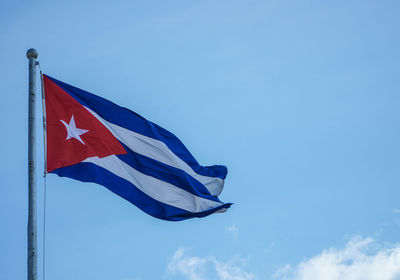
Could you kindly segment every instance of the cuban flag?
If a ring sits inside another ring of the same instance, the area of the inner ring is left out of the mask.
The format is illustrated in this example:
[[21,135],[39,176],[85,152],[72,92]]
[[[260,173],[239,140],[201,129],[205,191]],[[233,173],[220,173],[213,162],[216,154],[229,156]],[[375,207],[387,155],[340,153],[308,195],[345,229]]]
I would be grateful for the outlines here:
[[195,217],[203,217],[213,213],[226,211],[232,204],[219,201],[218,196],[223,188],[227,170],[226,166],[201,166],[177,137],[170,132],[130,110],[119,106],[103,98],[67,84],[46,75],[42,75],[44,89],[46,136],[46,171],[63,177],[67,177],[86,182],[93,182],[99,184],[132,203],[145,212],[159,219],[177,221]]

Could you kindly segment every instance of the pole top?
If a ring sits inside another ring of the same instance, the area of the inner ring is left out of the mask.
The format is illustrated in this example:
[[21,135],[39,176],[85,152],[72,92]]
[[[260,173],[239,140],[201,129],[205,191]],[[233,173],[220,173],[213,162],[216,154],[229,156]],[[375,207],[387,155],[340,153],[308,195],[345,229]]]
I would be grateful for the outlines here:
[[38,56],[38,51],[35,49],[33,48],[29,48],[26,54],[26,55],[28,59],[33,58],[35,58],[35,60]]

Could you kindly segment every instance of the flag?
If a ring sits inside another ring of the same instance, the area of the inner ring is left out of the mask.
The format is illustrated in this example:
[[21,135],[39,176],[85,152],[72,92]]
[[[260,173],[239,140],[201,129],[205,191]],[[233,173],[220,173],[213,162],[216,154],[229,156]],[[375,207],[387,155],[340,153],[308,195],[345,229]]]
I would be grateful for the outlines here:
[[218,165],[210,166],[201,166],[177,137],[170,132],[130,110],[119,106],[105,99],[65,83],[43,74],[43,81],[45,101],[46,143],[46,172],[51,173],[85,182],[93,182],[101,185],[135,205],[146,213],[163,220],[177,221],[195,217],[203,217],[216,212],[223,212],[230,207],[232,203],[224,203],[217,199],[223,188],[227,170],[225,166]]

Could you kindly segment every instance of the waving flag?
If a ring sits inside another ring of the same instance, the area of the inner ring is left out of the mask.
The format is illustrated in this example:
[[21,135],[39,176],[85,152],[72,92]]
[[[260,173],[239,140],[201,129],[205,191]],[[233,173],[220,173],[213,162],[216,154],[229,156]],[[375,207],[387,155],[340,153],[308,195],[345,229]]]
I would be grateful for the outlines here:
[[129,201],[148,214],[161,219],[175,221],[196,217],[203,217],[216,212],[224,212],[232,204],[221,202],[217,197],[222,191],[227,171],[226,167],[218,165],[205,167],[200,165],[177,137],[168,131],[133,112],[102,98],[43,74],[45,98],[46,120],[47,172],[86,182],[93,182],[102,185],[118,195]]

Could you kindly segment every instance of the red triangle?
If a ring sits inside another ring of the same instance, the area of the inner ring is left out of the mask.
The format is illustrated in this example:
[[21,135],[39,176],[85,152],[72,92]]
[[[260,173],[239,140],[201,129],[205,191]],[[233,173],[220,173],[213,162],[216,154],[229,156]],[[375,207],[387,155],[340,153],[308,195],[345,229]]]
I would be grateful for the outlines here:
[[[44,83],[46,110],[47,161],[47,172],[51,172],[55,169],[76,164],[89,157],[97,156],[103,157],[115,154],[125,154],[126,152],[122,145],[102,123],[95,117],[81,104],[45,75],[43,75]],[[73,115],[76,127],[81,130],[78,136],[68,138],[68,134],[66,126],[63,122],[70,124]],[[79,137],[83,143],[79,142]],[[81,131],[86,129],[87,132]]]

